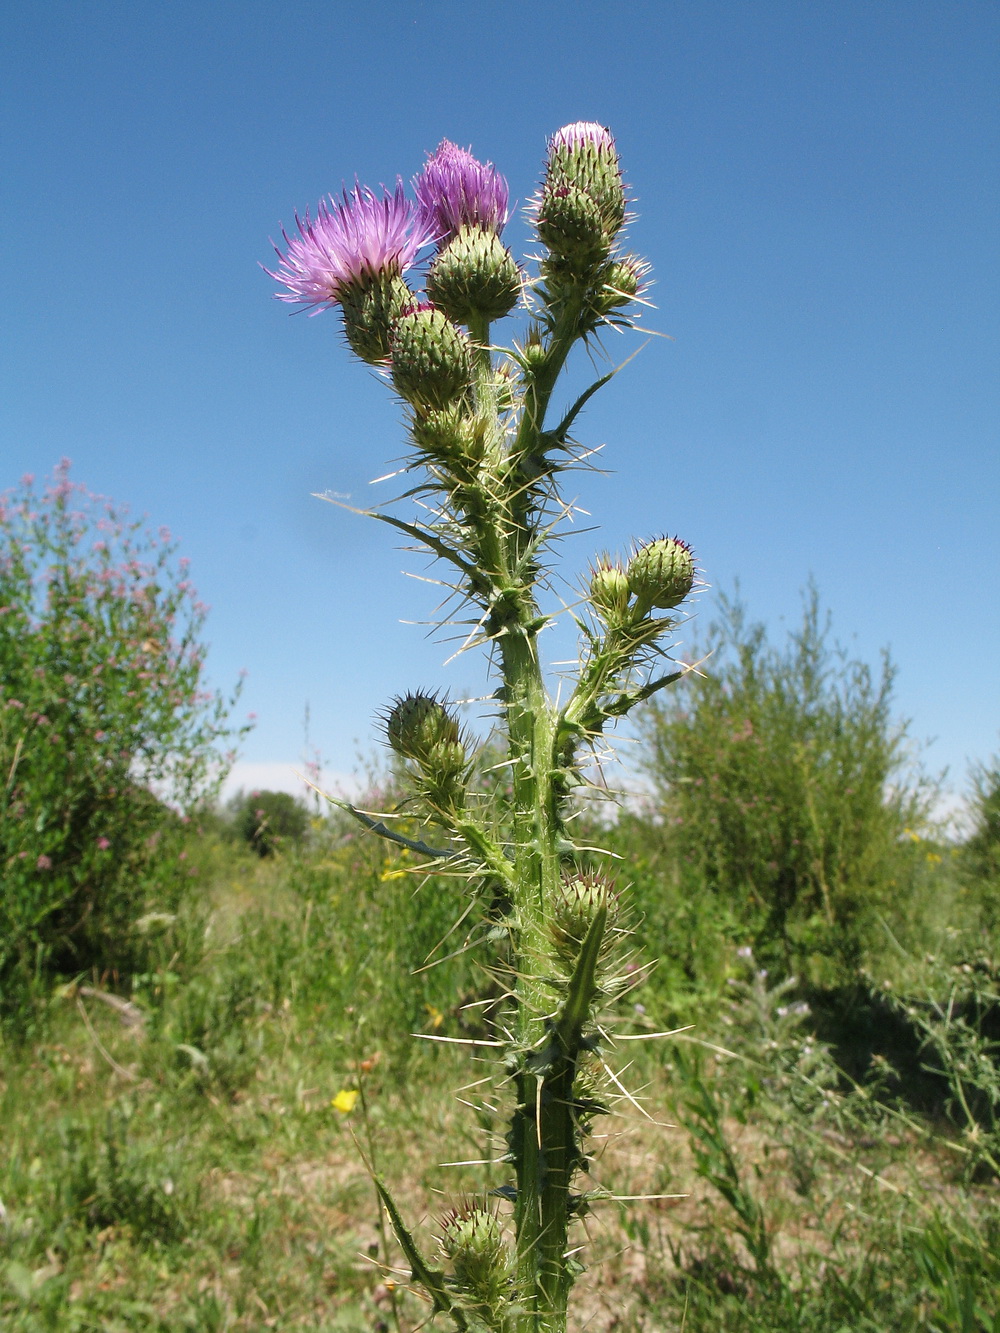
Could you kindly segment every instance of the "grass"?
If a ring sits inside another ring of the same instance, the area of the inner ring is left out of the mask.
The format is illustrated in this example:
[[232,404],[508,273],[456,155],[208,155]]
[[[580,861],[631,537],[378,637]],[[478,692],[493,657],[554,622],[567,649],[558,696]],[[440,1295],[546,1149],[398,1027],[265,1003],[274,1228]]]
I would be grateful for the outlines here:
[[[462,884],[401,878],[378,845],[333,839],[298,857],[260,859],[205,838],[191,850],[204,884],[196,907],[174,920],[150,923],[150,969],[135,979],[127,1008],[106,1002],[113,977],[56,989],[32,1036],[1,1051],[0,1325],[11,1332],[109,1330],[414,1329],[426,1315],[386,1237],[362,1156],[372,1156],[410,1215],[434,1230],[449,1200],[506,1180],[495,1139],[501,1121],[485,1087],[453,1094],[487,1073],[472,1049],[408,1036],[473,1036],[486,981],[474,951],[413,975],[462,911]],[[637,1103],[618,1097],[593,1177],[610,1197],[593,1203],[584,1223],[591,1242],[576,1300],[576,1326],[597,1330],[963,1330],[1000,1330],[1000,1202],[997,1191],[997,967],[954,944],[951,958],[899,961],[896,989],[857,978],[850,1007],[835,990],[813,994],[764,976],[717,924],[690,942],[690,982],[680,961],[622,1007],[622,1034],[661,1030],[681,1016],[696,1027],[670,1041],[619,1042],[614,1059]],[[340,1092],[361,1092],[347,1113],[332,1105]],[[646,917],[651,948],[668,923]],[[868,1033],[864,1058],[849,1059],[860,1030]],[[698,978],[699,957],[711,957],[711,982]],[[489,1158],[484,1166],[438,1166]]]

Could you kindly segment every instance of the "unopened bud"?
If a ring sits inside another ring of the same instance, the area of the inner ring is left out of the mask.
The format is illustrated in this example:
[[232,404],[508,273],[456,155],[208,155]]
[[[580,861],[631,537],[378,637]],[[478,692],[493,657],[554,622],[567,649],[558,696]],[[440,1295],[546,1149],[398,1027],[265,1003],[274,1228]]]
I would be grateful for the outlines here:
[[558,259],[566,263],[572,272],[591,270],[609,253],[612,239],[605,226],[599,206],[586,192],[575,186],[561,185],[543,190],[537,213],[537,226],[540,239]]
[[537,330],[532,330],[523,347],[517,348],[517,360],[528,372],[534,372],[541,368],[546,362],[548,354],[538,335]]
[[347,339],[352,351],[361,359],[372,365],[384,364],[390,357],[393,331],[404,310],[413,305],[415,297],[401,277],[391,271],[370,272],[339,287],[338,293]]
[[460,745],[460,726],[440,701],[433,695],[410,694],[398,699],[384,719],[386,735],[391,748],[402,757],[424,763],[437,748],[443,745]]
[[599,124],[587,122],[577,122],[558,131],[550,140],[545,183],[546,191],[573,186],[585,194],[596,204],[609,244],[624,224],[626,213],[626,197],[617,153],[611,132]]
[[595,304],[600,314],[605,314],[627,305],[644,291],[644,281],[649,271],[649,264],[633,254],[610,261],[603,275],[603,284],[596,296]]
[[494,376],[494,393],[496,412],[501,415],[512,410],[518,402],[515,373],[512,363],[504,360],[496,369]]
[[693,587],[695,575],[694,558],[690,547],[679,538],[662,538],[649,543],[636,551],[626,568],[629,586],[643,615],[654,609],[671,610],[687,597]]
[[510,252],[495,233],[477,226],[463,226],[459,232],[436,256],[428,274],[426,286],[428,298],[454,321],[466,324],[472,319],[496,320],[508,314],[517,303],[521,290],[521,274]]
[[425,769],[443,789],[449,787],[463,775],[467,760],[465,747],[460,738],[452,740],[441,740],[432,745],[423,763]]
[[417,414],[411,425],[411,432],[415,445],[433,460],[445,463],[453,463],[457,461],[474,462],[481,458],[483,449],[482,430],[479,423],[457,405],[444,409]]
[[612,625],[620,623],[626,616],[630,594],[629,580],[624,569],[620,565],[608,563],[597,564],[592,573],[589,590],[591,603],[606,623]]
[[601,1066],[595,1063],[589,1063],[580,1065],[573,1086],[573,1098],[577,1116],[589,1116],[608,1113],[606,1084],[603,1078]]
[[394,386],[400,395],[420,410],[439,410],[447,407],[461,397],[471,385],[472,369],[470,345],[466,334],[452,323],[442,311],[425,304],[411,307],[402,313],[394,329],[391,345],[392,377]]
[[598,873],[563,877],[554,899],[550,917],[550,932],[556,955],[565,966],[572,968],[576,961],[583,943],[598,912],[602,909],[607,910],[607,925],[604,938],[605,950],[611,940],[611,930],[619,915],[620,900],[613,881]]
[[470,1204],[446,1217],[441,1242],[445,1254],[452,1263],[456,1286],[474,1301],[481,1314],[488,1315],[499,1311],[509,1294],[507,1290],[511,1272],[510,1255],[502,1224],[495,1211],[477,1204]]

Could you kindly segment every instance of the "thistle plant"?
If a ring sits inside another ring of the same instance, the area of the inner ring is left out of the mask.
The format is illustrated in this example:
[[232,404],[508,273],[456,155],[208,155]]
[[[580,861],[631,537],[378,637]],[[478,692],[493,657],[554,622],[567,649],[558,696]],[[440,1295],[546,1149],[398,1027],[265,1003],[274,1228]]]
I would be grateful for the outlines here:
[[[427,872],[466,875],[507,1001],[490,1039],[512,1107],[505,1148],[512,1178],[490,1199],[463,1203],[443,1221],[437,1257],[428,1257],[404,1223],[383,1182],[376,1184],[416,1283],[459,1329],[562,1331],[577,1264],[571,1227],[601,1190],[587,1187],[589,1127],[607,1109],[612,1045],[607,1016],[635,979],[623,893],[590,849],[577,848],[571,833],[574,792],[587,784],[607,727],[683,674],[668,658],[668,639],[697,575],[688,543],[666,535],[637,546],[628,558],[596,557],[573,614],[580,636],[579,664],[554,700],[539,650],[539,634],[565,608],[547,609],[553,541],[572,508],[562,495],[564,476],[585,454],[571,433],[584,405],[616,372],[602,376],[560,414],[551,406],[559,375],[577,344],[596,350],[603,330],[632,328],[646,296],[648,265],[622,247],[628,200],[614,140],[604,126],[582,122],[560,129],[549,141],[543,180],[527,211],[540,248],[530,277],[501,239],[508,215],[508,184],[493,166],[446,141],[430,156],[408,199],[401,181],[380,195],[358,184],[303,217],[278,253],[279,298],[313,310],[339,306],[349,348],[381,373],[404,405],[410,445],[405,467],[416,479],[403,498],[421,505],[418,519],[381,509],[364,511],[405,535],[451,571],[449,586],[470,626],[464,647],[485,649],[499,686],[492,698],[509,785],[502,795],[473,780],[478,748],[448,701],[429,691],[396,698],[383,717],[385,737],[407,775],[412,803],[431,832],[420,842],[392,828],[391,813],[350,812],[373,832],[407,848]],[[519,319],[520,339],[497,345],[493,325],[509,315]],[[416,289],[415,264],[427,250],[422,296]]]

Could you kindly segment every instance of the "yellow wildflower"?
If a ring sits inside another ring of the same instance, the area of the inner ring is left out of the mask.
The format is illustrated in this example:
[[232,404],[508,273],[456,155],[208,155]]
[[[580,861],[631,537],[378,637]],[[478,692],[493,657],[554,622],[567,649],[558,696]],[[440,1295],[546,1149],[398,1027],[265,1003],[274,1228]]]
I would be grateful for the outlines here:
[[339,1112],[345,1115],[349,1114],[353,1109],[358,1098],[359,1094],[358,1089],[343,1089],[332,1099],[331,1106]]

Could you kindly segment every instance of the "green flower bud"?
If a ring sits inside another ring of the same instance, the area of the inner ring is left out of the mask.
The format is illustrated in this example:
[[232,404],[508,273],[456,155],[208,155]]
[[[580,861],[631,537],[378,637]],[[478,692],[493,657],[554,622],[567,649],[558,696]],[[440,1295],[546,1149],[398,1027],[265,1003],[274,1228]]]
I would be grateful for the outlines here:
[[679,538],[663,538],[651,542],[637,550],[628,564],[627,573],[630,588],[643,615],[654,609],[671,610],[687,597],[694,583],[695,569],[691,548]]
[[516,359],[523,368],[530,372],[536,371],[544,365],[547,359],[547,352],[539,337],[537,329],[532,328],[523,347],[518,347],[515,343]]
[[377,365],[384,364],[390,357],[393,330],[405,309],[413,305],[415,297],[401,277],[389,270],[375,273],[366,273],[339,288],[338,293],[347,339],[352,351],[360,358],[370,364]]
[[422,411],[440,410],[447,407],[461,397],[471,385],[472,377],[471,349],[467,335],[453,324],[443,312],[427,304],[410,307],[402,313],[393,331],[391,346],[392,378],[394,386],[401,396]]
[[607,1085],[600,1065],[592,1061],[579,1066],[573,1086],[573,1099],[578,1119],[609,1113],[607,1102]]
[[595,916],[600,909],[607,908],[607,921],[602,952],[606,952],[612,943],[614,926],[619,916],[620,900],[613,881],[598,873],[564,877],[554,899],[549,919],[550,935],[556,955],[568,970],[573,968]]
[[432,745],[428,753],[419,760],[420,773],[419,788],[431,806],[454,812],[461,810],[465,804],[467,791],[468,770],[465,746],[460,739],[451,741],[443,740]]
[[564,261],[572,272],[587,271],[597,265],[609,253],[612,238],[607,231],[599,205],[584,191],[575,186],[545,187],[538,206],[537,225],[539,237],[557,259]]
[[518,402],[515,373],[513,366],[510,362],[503,362],[497,367],[494,377],[494,389],[496,410],[500,415],[512,410]]
[[445,1255],[453,1264],[455,1285],[474,1302],[478,1313],[487,1319],[498,1312],[508,1300],[511,1271],[510,1253],[501,1221],[495,1212],[479,1204],[470,1204],[448,1215],[445,1221],[441,1242]]
[[411,432],[415,445],[432,459],[445,463],[460,461],[474,463],[481,458],[483,450],[482,430],[458,405],[440,410],[417,414],[411,425]]
[[598,313],[603,315],[627,305],[643,291],[644,280],[649,271],[649,264],[633,254],[612,260],[608,265],[603,275],[603,284],[597,295],[594,303]]
[[624,223],[626,215],[626,196],[614,140],[609,130],[595,123],[579,122],[559,130],[550,140],[545,185],[546,191],[575,187],[587,195],[597,207],[608,242],[612,240]]
[[398,699],[385,717],[384,724],[389,745],[399,756],[425,764],[440,746],[458,745],[462,752],[464,764],[464,750],[461,746],[459,725],[440,701],[433,695],[409,694]]
[[597,565],[593,570],[590,582],[590,600],[596,611],[608,625],[620,624],[627,615],[630,590],[628,576],[621,566],[608,561]]
[[472,319],[495,320],[508,314],[518,301],[522,283],[520,271],[510,252],[495,233],[476,226],[463,226],[456,235],[436,256],[428,274],[426,286],[428,298],[454,321],[467,324]]
[[452,740],[440,740],[432,745],[422,765],[428,774],[432,774],[435,780],[442,788],[451,786],[457,779],[463,775],[467,760],[465,747],[460,738]]

